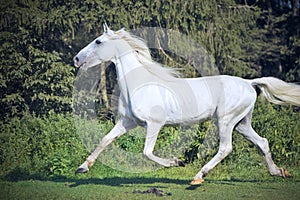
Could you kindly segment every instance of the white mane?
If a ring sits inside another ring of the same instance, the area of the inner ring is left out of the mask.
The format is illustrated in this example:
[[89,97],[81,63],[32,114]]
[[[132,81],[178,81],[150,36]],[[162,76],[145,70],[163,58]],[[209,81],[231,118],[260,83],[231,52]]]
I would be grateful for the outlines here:
[[121,30],[116,32],[115,33],[119,39],[120,38],[127,42],[134,51],[136,51],[136,54],[135,54],[140,62],[149,72],[158,77],[165,80],[171,81],[175,79],[180,75],[178,71],[175,69],[164,67],[161,64],[154,61],[151,56],[150,51],[143,39],[136,36],[132,35],[124,30]]

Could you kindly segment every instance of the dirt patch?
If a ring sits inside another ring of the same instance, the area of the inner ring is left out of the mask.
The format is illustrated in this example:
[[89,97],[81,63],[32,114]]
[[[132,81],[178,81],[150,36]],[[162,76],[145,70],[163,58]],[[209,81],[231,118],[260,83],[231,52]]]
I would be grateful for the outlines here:
[[158,196],[171,196],[172,194],[171,192],[167,192],[165,193],[161,190],[157,188],[153,187],[155,188],[151,188],[149,189],[144,191],[136,190],[133,191],[134,194],[154,194]]

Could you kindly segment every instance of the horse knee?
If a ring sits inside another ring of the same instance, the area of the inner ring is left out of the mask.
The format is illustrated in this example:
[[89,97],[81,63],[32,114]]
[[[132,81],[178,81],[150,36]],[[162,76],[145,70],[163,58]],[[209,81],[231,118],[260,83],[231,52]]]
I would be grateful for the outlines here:
[[143,156],[147,157],[148,159],[149,157],[151,155],[145,152],[143,152]]
[[152,152],[150,152],[146,150],[144,150],[143,153],[144,156],[151,160],[152,156],[153,156]]
[[221,158],[225,158],[227,155],[231,153],[233,148],[232,149],[232,145],[228,145],[225,147],[223,147],[219,149],[218,154]]

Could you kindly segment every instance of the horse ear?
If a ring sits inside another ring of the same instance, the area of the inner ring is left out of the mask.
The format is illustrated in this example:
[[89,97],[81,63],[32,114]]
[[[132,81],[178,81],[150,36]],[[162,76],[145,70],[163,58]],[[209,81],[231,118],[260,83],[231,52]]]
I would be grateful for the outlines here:
[[125,32],[125,28],[124,27],[122,28],[121,29],[116,32],[118,33]]
[[103,24],[104,32],[107,33],[109,29],[106,22]]
[[113,35],[114,34],[114,30],[113,32],[108,26],[107,23],[105,23],[103,24],[104,30],[104,32],[109,35]]

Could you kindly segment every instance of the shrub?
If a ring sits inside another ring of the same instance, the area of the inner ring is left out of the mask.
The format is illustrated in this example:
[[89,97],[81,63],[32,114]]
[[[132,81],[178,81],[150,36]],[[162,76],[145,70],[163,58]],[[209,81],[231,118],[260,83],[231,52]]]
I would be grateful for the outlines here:
[[71,115],[56,114],[51,113],[48,117],[34,117],[30,115],[27,115],[21,118],[12,118],[5,124],[1,124],[1,133],[0,137],[1,147],[0,162],[2,169],[3,175],[7,174],[15,170],[25,172],[29,174],[38,174],[42,176],[49,175],[69,175],[70,173],[74,174],[74,167],[78,165],[81,158],[87,153],[86,150],[77,136],[73,118]]
[[280,106],[269,103],[265,101],[260,101],[256,104],[253,116],[253,126],[259,135],[268,139],[271,152],[272,152],[273,158],[276,163],[281,163],[287,165],[300,165],[299,159],[300,148],[299,138],[300,140],[300,115],[299,111],[294,111],[293,106]]
[[[0,121],[0,155],[1,175],[6,176],[10,174],[13,179],[20,178],[25,175],[53,176],[57,175],[72,176],[77,167],[96,146],[104,135],[108,133],[114,125],[111,121],[103,121],[82,119],[68,114],[67,115],[50,113],[47,117],[35,117],[31,115],[26,115],[21,118],[11,118],[5,123]],[[277,106],[264,101],[258,101],[255,106],[252,125],[259,135],[268,139],[274,161],[279,165],[295,166],[299,164],[300,114],[290,106]],[[178,157],[189,163],[197,160],[198,164],[202,165],[212,158],[218,149],[218,138],[217,129],[214,120],[187,127],[164,127],[160,132],[154,151],[156,155],[166,158]],[[145,139],[145,129],[137,128],[122,136],[111,145],[107,149],[100,158],[103,163],[111,167],[118,166],[119,170],[130,170],[128,167],[136,167],[131,169],[136,172],[152,169],[154,163],[145,159],[142,155]],[[229,167],[244,169],[246,167],[261,166],[263,163],[256,147],[235,131],[233,135],[233,152],[222,162]]]

